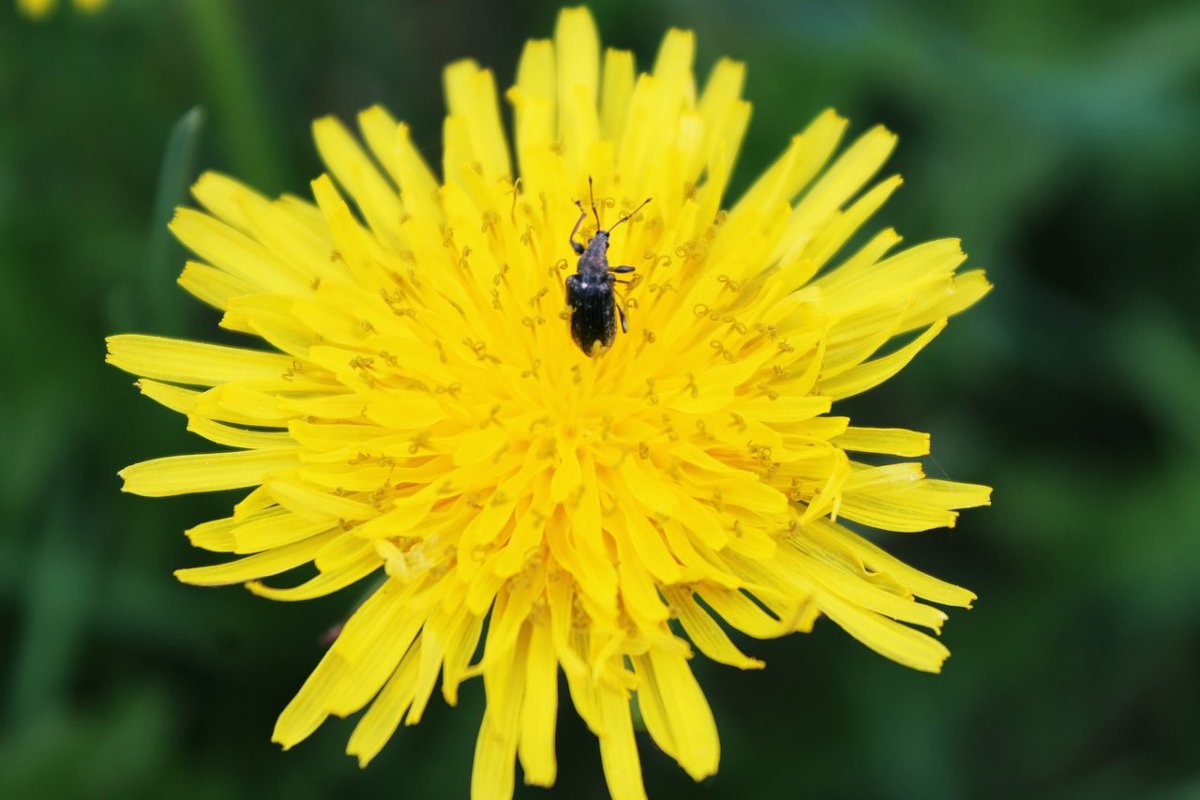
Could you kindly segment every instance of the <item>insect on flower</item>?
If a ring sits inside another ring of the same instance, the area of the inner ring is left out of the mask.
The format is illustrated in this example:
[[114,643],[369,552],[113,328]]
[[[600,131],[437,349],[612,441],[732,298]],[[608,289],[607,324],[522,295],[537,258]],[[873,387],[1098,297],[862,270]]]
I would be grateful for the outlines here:
[[[703,658],[741,670],[765,666],[741,647],[811,629],[822,616],[882,655],[914,669],[937,673],[950,652],[937,638],[950,606],[969,607],[974,593],[926,574],[887,553],[885,537],[956,525],[960,510],[990,503],[989,487],[926,477],[929,433],[852,423],[841,403],[889,380],[991,287],[952,238],[904,246],[893,229],[858,235],[901,182],[898,176],[877,177],[897,138],[878,126],[842,146],[849,122],[830,110],[819,113],[739,199],[727,192],[749,116],[742,64],[721,58],[697,87],[692,33],[671,29],[647,73],[623,49],[605,48],[587,8],[562,9],[553,37],[527,43],[512,87],[501,95],[492,72],[467,59],[447,67],[442,175],[427,165],[406,126],[377,105],[359,115],[360,137],[332,117],[316,121],[313,134],[328,172],[312,182],[312,199],[268,197],[229,176],[207,173],[192,190],[200,209],[180,208],[170,228],[195,255],[179,277],[184,289],[223,312],[222,327],[260,338],[262,345],[235,347],[135,333],[110,337],[108,361],[138,377],[143,394],[186,417],[188,428],[212,443],[198,453],[158,457],[123,469],[124,490],[149,497],[248,489],[226,517],[195,525],[187,537],[222,560],[177,570],[178,579],[197,586],[243,585],[258,597],[305,601],[374,582],[276,722],[271,738],[286,749],[301,745],[330,718],[360,713],[346,750],[365,766],[427,713],[436,690],[453,706],[466,680],[480,678],[485,699],[470,780],[472,800],[510,800],[517,780],[548,787],[559,777],[556,731],[561,709],[572,706],[595,736],[613,800],[645,800],[640,760],[652,743],[698,782],[717,772],[721,751],[715,716],[694,669]],[[548,258],[562,251],[574,199],[580,214],[568,238],[579,263],[564,285],[571,336],[546,321],[568,262]],[[647,293],[621,358],[602,358],[636,299],[640,277]],[[621,213],[601,228],[606,195],[618,195]],[[453,775],[440,795],[461,795],[467,777]],[[650,196],[654,213],[637,225],[635,203]],[[590,212],[581,200],[587,177],[596,177]],[[514,109],[511,134],[503,127],[501,97]]]
[[615,337],[615,311],[620,317],[622,332],[627,332],[627,320],[623,308],[615,301],[614,283],[629,284],[614,276],[635,271],[633,266],[609,267],[607,252],[611,232],[619,225],[628,221],[652,199],[648,198],[632,211],[624,215],[607,230],[602,228],[596,207],[592,180],[589,176],[589,197],[598,230],[585,246],[575,241],[575,236],[587,213],[581,202],[575,201],[581,212],[570,235],[570,244],[579,257],[576,274],[566,277],[566,298],[571,310],[571,336],[586,355],[595,356],[610,347]]

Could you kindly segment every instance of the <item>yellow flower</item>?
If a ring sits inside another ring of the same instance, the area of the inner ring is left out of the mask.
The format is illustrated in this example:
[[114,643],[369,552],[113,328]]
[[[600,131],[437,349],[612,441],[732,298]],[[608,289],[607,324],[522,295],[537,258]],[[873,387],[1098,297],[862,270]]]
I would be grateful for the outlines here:
[[[847,249],[849,240],[901,182],[895,176],[870,184],[896,142],[882,127],[869,130],[835,157],[847,123],[830,110],[819,115],[728,212],[721,200],[749,116],[740,64],[722,59],[697,94],[691,32],[669,31],[651,73],[637,75],[630,52],[600,48],[592,17],[583,8],[562,11],[553,40],[527,43],[513,88],[515,172],[492,74],[467,60],[448,67],[442,180],[425,164],[405,127],[376,106],[358,117],[364,147],[335,119],[317,121],[314,138],[330,173],[312,182],[315,204],[291,195],[272,201],[225,176],[206,174],[193,190],[204,211],[180,209],[171,229],[197,255],[179,279],[188,292],[224,311],[223,327],[263,338],[270,352],[128,334],[109,339],[109,362],[138,376],[145,395],[187,416],[189,429],[230,451],[155,459],[124,470],[125,490],[150,496],[254,487],[229,516],[188,531],[195,546],[244,557],[176,573],[198,586],[244,583],[253,593],[276,600],[310,599],[383,574],[277,723],[274,739],[291,748],[329,718],[365,710],[347,749],[366,765],[398,728],[420,720],[440,673],[443,698],[454,705],[461,681],[482,675],[487,703],[476,746],[472,796],[508,798],[519,759],[526,784],[553,784],[559,670],[575,708],[597,737],[610,793],[620,799],[644,796],[631,701],[656,744],[698,781],[718,770],[719,744],[713,716],[688,663],[695,652],[741,669],[762,667],[730,639],[729,628],[758,639],[809,630],[822,613],[878,653],[918,670],[937,671],[949,652],[919,627],[938,632],[946,614],[917,599],[967,607],[974,595],[908,567],[843,523],[909,533],[954,524],[957,509],[988,503],[988,488],[927,478],[913,461],[870,466],[853,453],[917,458],[929,452],[927,433],[853,426],[830,405],[885,382],[990,287],[979,270],[955,275],[964,257],[954,239],[897,249],[900,238],[886,229]],[[649,197],[652,202],[612,232],[608,264],[637,267],[630,284],[615,287],[629,329],[590,357],[572,341],[564,282],[577,263],[568,238],[584,204],[583,242]],[[288,586],[259,581],[298,568],[309,573]],[[587,206],[593,180],[600,223]]]
[[[16,5],[19,12],[31,19],[39,21],[47,18],[55,12],[58,4],[57,0],[16,0]],[[73,0],[74,7],[79,11],[89,14],[93,14],[101,10],[108,5],[109,0]]]

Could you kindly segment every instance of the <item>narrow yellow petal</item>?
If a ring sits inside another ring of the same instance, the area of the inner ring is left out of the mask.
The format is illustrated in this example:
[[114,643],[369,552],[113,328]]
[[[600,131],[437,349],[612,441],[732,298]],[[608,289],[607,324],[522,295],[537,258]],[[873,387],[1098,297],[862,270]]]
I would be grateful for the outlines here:
[[[460,159],[466,163],[477,163],[485,179],[492,181],[511,176],[511,170],[507,141],[500,118],[495,82],[491,70],[481,69],[471,60],[463,60],[446,67],[444,76],[449,114],[461,120],[464,126],[471,157]],[[455,175],[447,170],[446,178],[450,181]]]
[[[857,310],[874,306],[905,304],[927,287],[942,285],[965,259],[959,241],[954,239],[942,239],[915,245],[876,263],[878,249],[869,253],[860,253],[840,267],[820,277],[815,283],[820,286],[832,312],[843,318]],[[894,234],[890,237],[893,242],[899,240]],[[886,237],[881,243],[888,244]]]
[[[827,263],[862,226],[888,199],[902,184],[902,179],[898,176],[893,176],[882,181],[864,194],[843,211],[835,212],[811,239],[807,241],[804,255],[815,265],[819,267]],[[807,215],[810,220],[815,218]]]
[[[527,40],[519,60],[515,88],[515,130],[518,149],[522,154],[534,146],[551,144],[557,137],[557,118],[556,114],[557,86],[554,48],[549,40]],[[529,165],[523,161],[521,165],[523,176],[527,174]]]
[[235,517],[229,517],[206,522],[188,529],[185,534],[194,546],[216,552],[234,552],[236,546],[234,532],[237,521]]
[[[287,428],[287,422],[297,415],[284,409],[284,399],[279,394],[250,388],[244,383],[227,383],[215,387],[197,396],[195,413],[208,418],[263,427]],[[282,377],[275,382],[275,386],[288,385],[289,379]],[[254,384],[270,389],[271,381],[261,381]]]
[[697,595],[732,627],[758,639],[777,638],[806,627],[816,608],[808,597],[800,597],[793,603],[791,613],[773,616],[761,605],[742,592],[724,587],[707,585],[699,588]]
[[354,729],[347,746],[347,754],[357,757],[360,767],[365,767],[380,751],[394,733],[412,701],[415,688],[420,649],[416,644],[403,658],[386,684]]
[[127,372],[163,381],[203,386],[213,386],[234,381],[276,381],[289,373],[293,359],[280,354],[153,336],[128,334],[109,337],[107,362]]
[[729,125],[740,116],[737,110],[742,104],[740,99],[745,77],[745,64],[721,57],[712,68],[698,104],[705,128],[705,156],[710,159],[717,142],[725,142],[730,160],[735,160],[740,146],[744,124]]
[[856,395],[868,390],[892,377],[907,365],[916,355],[923,348],[944,329],[947,322],[943,319],[934,323],[912,342],[890,354],[845,371],[829,380],[818,383],[819,392],[839,400]]
[[211,216],[191,209],[179,208],[169,227],[180,241],[205,261],[240,280],[258,287],[260,291],[284,293],[300,293],[307,289],[306,283],[287,265],[256,240]]
[[135,382],[142,394],[169,409],[188,416],[193,413],[199,392],[147,379],[142,379]]
[[[697,782],[716,772],[719,760],[719,740],[710,708],[684,657],[652,648],[646,656],[634,656],[632,660],[639,679],[638,695],[648,729],[662,748],[673,755],[682,767]],[[654,714],[648,713],[651,708],[657,709]]]
[[312,560],[318,550],[336,537],[346,535],[340,531],[329,531],[292,544],[223,564],[177,570],[174,574],[181,582],[194,585],[209,586],[229,585],[270,576],[292,569]]
[[124,469],[119,474],[125,482],[121,490],[139,495],[156,497],[198,492],[218,491],[252,486],[260,483],[273,472],[295,468],[299,464],[297,451],[292,448],[261,451],[242,451],[199,454],[159,458],[138,463]]
[[600,117],[602,134],[610,141],[621,141],[635,82],[635,67],[633,55],[630,51],[608,48],[605,53]]
[[664,587],[663,591],[689,639],[705,655],[715,661],[742,669],[761,669],[765,662],[744,655],[733,643],[709,613],[700,607],[693,597],[690,590],[680,587]]
[[932,577],[906,564],[879,547],[841,525],[827,520],[819,520],[805,528],[805,534],[820,538],[828,547],[843,551],[856,558],[873,571],[889,575],[918,596],[945,605],[969,607],[976,598],[972,592]]
[[418,150],[412,143],[408,126],[401,124],[396,131],[394,155],[398,181],[406,209],[419,221],[434,224],[441,221],[442,215],[437,201],[438,191],[438,182],[432,171]]
[[953,527],[957,518],[956,513],[932,505],[911,501],[901,495],[879,495],[847,492],[842,496],[837,515],[846,519],[876,528],[898,532],[918,532],[941,527]]
[[843,449],[859,452],[881,453],[907,457],[917,457],[929,454],[930,438],[929,434],[902,429],[890,428],[874,428],[850,426],[845,432],[832,440],[833,444]]
[[821,218],[842,205],[862,188],[870,178],[876,174],[895,148],[897,136],[881,126],[876,126],[865,133],[846,150],[804,196],[794,209],[795,216],[806,214]]
[[515,766],[518,744],[518,724],[525,685],[525,663],[529,636],[527,626],[507,657],[494,661],[484,673],[487,704],[476,745],[471,781],[471,800],[510,800],[515,780]]
[[257,581],[251,581],[246,584],[246,588],[258,596],[277,601],[296,601],[307,600],[325,596],[361,580],[382,566],[382,560],[373,553],[366,553],[356,561],[329,572],[324,572],[296,586],[288,588],[276,588],[267,586]]
[[251,233],[251,226],[240,201],[241,197],[254,197],[263,202],[269,202],[250,187],[233,177],[212,171],[206,171],[192,187],[191,192],[196,200],[214,216],[243,233]]
[[[392,581],[388,581],[375,591],[354,613],[343,627],[338,637],[293,699],[279,716],[271,739],[288,749],[308,736],[332,713],[347,714],[362,707],[394,673],[403,655],[409,648],[422,620],[411,615],[400,625],[393,624],[409,592]],[[345,536],[341,531],[331,534]]]
[[993,488],[982,485],[936,479],[925,479],[916,485],[909,487],[908,494],[912,499],[954,509],[963,509],[989,505]]
[[308,517],[300,516],[278,506],[271,506],[258,513],[235,517],[237,524],[232,531],[235,553],[254,553],[290,544],[317,534],[332,530],[335,526],[326,519],[314,520]]
[[573,172],[578,172],[589,147],[599,138],[600,126],[597,104],[600,80],[599,40],[594,21],[589,9],[582,7],[561,9],[556,23],[554,43],[558,81],[558,129],[564,155]]
[[924,307],[919,307],[905,318],[904,329],[909,330],[926,325],[939,318],[952,316],[972,306],[990,292],[992,285],[982,270],[972,270],[957,275],[939,292],[930,292],[931,297],[937,299]]
[[403,214],[403,207],[396,192],[386,181],[343,124],[334,117],[324,117],[313,123],[313,134],[318,150],[332,174],[355,202],[372,229],[398,243],[404,240],[400,225]]
[[245,429],[219,423],[207,418],[191,415],[188,419],[187,430],[215,443],[234,448],[260,450],[270,450],[296,447],[296,443],[286,431],[259,431]]
[[886,657],[911,668],[928,672],[940,672],[942,663],[949,655],[948,649],[935,639],[914,629],[839,598],[835,595],[822,593],[818,600],[821,610],[837,624],[865,645]]
[[618,564],[618,582],[624,607],[631,617],[648,626],[656,622],[664,622],[669,618],[670,610],[662,601],[650,574],[635,560],[625,560]]
[[310,519],[337,520],[366,520],[378,516],[378,510],[370,505],[359,500],[324,491],[319,488],[287,476],[274,476],[264,482],[264,487],[278,503],[297,515]]
[[272,741],[280,744],[286,751],[312,734],[330,715],[322,701],[345,679],[346,667],[345,662],[332,657],[332,652],[326,655],[306,681],[296,696],[283,710],[277,720],[272,736]]
[[255,284],[224,271],[195,261],[188,261],[178,280],[179,285],[198,299],[220,310],[224,310],[232,299],[261,291]]
[[916,602],[906,593],[901,594],[885,586],[869,581],[867,575],[845,563],[837,563],[822,551],[805,546],[802,540],[795,540],[790,547],[781,547],[780,564],[782,569],[794,572],[804,585],[816,584],[822,591],[819,597],[825,597],[824,592],[831,593],[861,609],[878,613],[898,621],[923,626],[937,632],[947,617],[941,610]]
[[470,662],[477,650],[484,623],[484,616],[471,613],[468,609],[461,609],[444,637],[444,654],[442,668],[442,694],[448,705],[457,705],[459,684],[471,674]]
[[401,184],[400,178],[402,174],[397,161],[397,144],[396,139],[399,129],[398,123],[383,106],[377,104],[358,113],[358,123],[364,139],[376,161],[383,167],[385,172],[398,188]]
[[794,136],[784,154],[763,173],[732,209],[730,218],[753,212],[766,213],[782,203],[788,203],[824,166],[836,148],[848,122],[829,108],[816,117],[802,133]]
[[[667,96],[676,95],[680,104],[685,102],[690,106],[695,104],[695,85],[692,70],[695,52],[695,34],[691,31],[671,28],[664,37],[657,54],[653,70],[654,77],[663,86]],[[675,111],[673,107],[665,110]]]
[[498,729],[486,711],[477,738],[471,773],[470,800],[511,800],[515,783],[515,756],[511,733]]
[[518,750],[526,784],[548,787],[555,783],[557,768],[555,749],[555,732],[558,707],[558,667],[548,626],[531,623],[531,632],[526,670],[524,702],[521,712],[521,731]]
[[330,542],[318,552],[314,558],[314,563],[318,570],[325,572],[330,572],[338,570],[350,564],[355,563],[367,556],[378,556],[379,548],[375,542],[364,540],[352,535],[346,535]]
[[[313,702],[320,700],[330,713],[343,717],[358,711],[371,700],[393,672],[418,635],[424,620],[419,614],[403,614],[403,593],[397,592],[396,597],[365,616],[363,626],[359,631],[352,630],[349,621],[330,650],[330,656],[346,665],[344,679],[333,685],[323,699],[314,697]],[[355,614],[352,621],[364,612],[365,604]],[[386,583],[377,593],[390,585]],[[418,687],[416,697],[422,696]]]
[[597,701],[604,722],[603,733],[600,737],[600,749],[607,787],[612,800],[646,800],[641,768],[631,717],[628,698],[622,693],[611,690],[599,690]]

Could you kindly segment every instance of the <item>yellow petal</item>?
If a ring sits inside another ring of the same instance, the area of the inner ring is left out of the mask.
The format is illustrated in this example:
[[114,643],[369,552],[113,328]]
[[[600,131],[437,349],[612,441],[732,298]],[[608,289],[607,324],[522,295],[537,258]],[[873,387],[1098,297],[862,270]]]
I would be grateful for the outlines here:
[[906,366],[916,355],[923,348],[944,329],[947,322],[943,319],[933,324],[912,342],[890,354],[848,370],[828,380],[822,380],[819,384],[819,391],[823,394],[838,399],[843,399],[863,392],[889,379]]
[[356,725],[347,745],[347,754],[357,757],[360,767],[364,767],[376,756],[393,734],[412,701],[415,688],[420,649],[418,645],[407,653],[372,704]]
[[336,537],[344,534],[339,531],[330,531],[295,543],[223,564],[178,570],[173,574],[182,582],[195,585],[214,586],[234,584],[278,574],[310,561],[319,549]]
[[598,693],[598,705],[604,721],[604,732],[600,737],[600,752],[608,791],[613,800],[646,800],[641,768],[629,707],[629,701],[625,694],[610,690],[602,690]]
[[874,428],[851,426],[842,434],[831,441],[845,450],[861,452],[882,453],[908,457],[926,456],[929,452],[930,434],[901,429],[891,428]]
[[187,208],[178,208],[169,227],[181,242],[207,262],[238,279],[258,287],[261,292],[297,293],[306,290],[307,284],[295,271],[255,240],[213,217]]
[[705,655],[715,661],[742,669],[758,669],[764,667],[764,662],[746,656],[737,648],[713,618],[695,602],[690,590],[679,587],[666,587],[664,592],[681,625],[691,641]]
[[518,751],[526,784],[549,787],[553,785],[557,771],[555,752],[555,731],[558,707],[558,663],[555,657],[549,629],[546,625],[532,624],[526,670],[524,700],[521,712],[521,732]]
[[940,672],[942,664],[950,652],[937,640],[912,628],[843,600],[831,594],[821,594],[818,600],[821,610],[832,620],[861,642],[882,655],[903,665],[926,672]]
[[697,782],[716,772],[719,759],[719,744],[715,724],[708,703],[683,656],[652,650],[646,655],[631,658],[639,680],[638,691],[639,703],[649,731],[662,748],[676,758],[681,767]]
[[286,431],[257,431],[225,425],[203,417],[189,415],[187,429],[208,440],[225,446],[244,449],[267,450],[296,447],[296,443]]
[[381,560],[373,553],[366,553],[357,560],[333,571],[323,572],[315,577],[296,586],[288,588],[276,588],[267,586],[257,581],[252,581],[246,584],[246,588],[256,595],[278,601],[296,601],[307,600],[325,596],[361,580],[381,567]]
[[232,299],[257,292],[259,288],[252,283],[222,270],[194,261],[188,261],[178,280],[181,287],[202,301],[218,309],[224,310]]
[[629,51],[610,48],[605,52],[603,89],[601,103],[601,131],[608,140],[621,141],[635,82],[635,68],[633,54]]
[[[481,69],[472,61],[464,60],[450,65],[445,71],[445,83],[449,114],[462,121],[468,144],[460,160],[465,163],[476,162],[486,180],[494,181],[511,175],[507,140],[501,122],[494,78],[489,70]],[[455,178],[457,171],[448,169],[446,175],[447,180]],[[466,151],[472,155],[466,158]]]
[[313,132],[318,150],[330,171],[353,199],[372,229],[398,243],[405,240],[399,224],[403,215],[403,207],[396,193],[388,184],[342,123],[331,117],[324,117],[314,123]]
[[296,448],[259,451],[242,451],[200,454],[159,458],[132,465],[118,473],[124,480],[123,491],[146,496],[158,497],[197,492],[206,492],[247,487],[262,483],[265,477],[274,472],[294,468],[299,465]]
[[153,336],[129,334],[109,337],[107,361],[122,370],[153,379],[200,386],[213,386],[234,381],[277,381],[287,374],[294,360],[280,354]]

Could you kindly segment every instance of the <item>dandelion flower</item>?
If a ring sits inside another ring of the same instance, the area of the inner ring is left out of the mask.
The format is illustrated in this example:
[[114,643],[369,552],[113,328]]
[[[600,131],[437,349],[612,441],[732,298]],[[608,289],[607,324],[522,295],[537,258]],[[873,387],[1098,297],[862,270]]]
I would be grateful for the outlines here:
[[[58,0],[15,0],[18,11],[27,17],[36,21],[40,21],[46,19],[56,11],[58,4]],[[73,0],[73,4],[76,10],[88,14],[95,14],[109,4],[109,0]]]
[[[954,525],[958,509],[988,503],[988,488],[927,478],[912,460],[929,452],[927,433],[856,426],[832,411],[837,402],[887,381],[989,287],[981,271],[955,272],[965,258],[954,239],[901,248],[892,229],[846,244],[901,183],[896,176],[873,182],[896,140],[878,127],[840,148],[847,122],[830,110],[820,114],[735,204],[723,211],[723,196],[751,109],[741,97],[743,65],[721,59],[697,92],[691,32],[669,31],[650,73],[637,74],[630,52],[601,48],[588,10],[563,10],[552,41],[529,41],[506,99],[513,112],[511,149],[492,73],[467,60],[448,66],[441,180],[413,145],[408,128],[377,106],[358,116],[359,137],[332,118],[315,123],[315,141],[329,172],[312,182],[313,202],[288,195],[272,201],[228,177],[207,173],[193,189],[202,210],[180,209],[171,228],[197,256],[181,273],[183,288],[224,312],[222,327],[264,339],[268,349],[249,349],[139,335],[112,336],[108,361],[138,376],[142,393],[187,417],[189,430],[228,450],[155,459],[124,469],[125,490],[146,496],[250,488],[229,516],[189,530],[194,545],[236,558],[176,572],[181,581],[206,586],[244,583],[256,595],[285,602],[319,597],[360,582],[377,581],[277,722],[273,739],[290,749],[332,716],[362,713],[347,748],[365,766],[401,725],[418,723],[436,686],[453,706],[463,680],[482,675],[487,701],[474,756],[472,797],[509,798],[519,760],[526,784],[553,784],[560,670],[572,705],[598,739],[608,789],[615,798],[644,797],[631,703],[636,698],[648,736],[697,781],[718,770],[719,746],[715,721],[690,665],[696,654],[742,669],[762,667],[729,634],[764,638],[809,631],[822,614],[881,655],[918,670],[938,671],[949,651],[933,637],[947,616],[932,605],[968,606],[974,595],[903,564],[850,527],[910,532]],[[588,357],[572,340],[564,282],[577,263],[568,238],[591,179],[599,208],[579,228],[583,242],[649,197],[653,200],[611,235],[608,263],[637,268],[615,292],[629,329]]]

